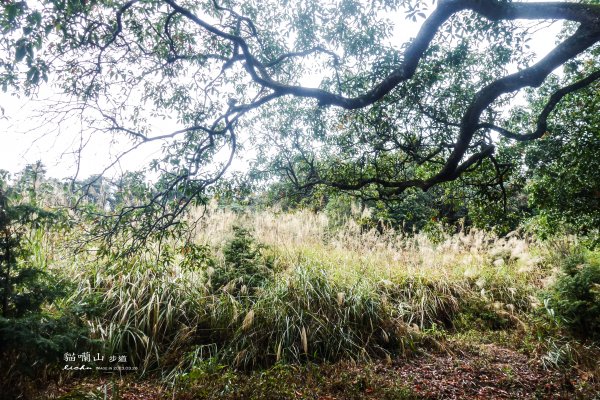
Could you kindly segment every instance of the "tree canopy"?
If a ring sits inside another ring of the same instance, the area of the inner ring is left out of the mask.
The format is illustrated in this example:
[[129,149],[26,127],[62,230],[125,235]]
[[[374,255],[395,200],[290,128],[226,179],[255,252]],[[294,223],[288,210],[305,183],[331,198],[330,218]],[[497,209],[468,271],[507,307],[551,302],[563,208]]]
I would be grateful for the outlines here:
[[[115,214],[113,222],[142,217],[147,232],[171,226],[189,204],[199,200],[209,187],[219,180],[242,148],[239,139],[242,132],[259,148],[258,159],[269,173],[284,175],[299,189],[323,185],[373,198],[396,198],[412,187],[424,190],[461,178],[481,187],[503,186],[511,165],[497,152],[501,142],[530,142],[554,134],[553,112],[564,98],[599,81],[600,71],[595,61],[600,37],[600,5],[595,2],[517,2],[494,0],[440,0],[432,4],[419,0],[243,1],[109,0],[3,1],[0,76],[3,90],[32,94],[50,77],[69,96],[47,112],[49,116],[79,115],[87,124],[90,133],[105,132],[128,136],[134,142],[113,161],[149,142],[164,141],[164,157],[152,164],[162,177],[146,204],[131,204]],[[549,53],[536,61],[527,47],[528,36],[542,21],[565,21],[562,38]],[[535,115],[516,123],[506,113],[520,89],[545,87]],[[406,43],[396,43],[393,25],[403,23],[404,18],[423,22],[416,36]],[[561,80],[548,80],[554,70],[567,64],[576,71]],[[156,131],[156,121],[164,119],[173,125],[170,131]],[[529,168],[542,168],[533,161]]]

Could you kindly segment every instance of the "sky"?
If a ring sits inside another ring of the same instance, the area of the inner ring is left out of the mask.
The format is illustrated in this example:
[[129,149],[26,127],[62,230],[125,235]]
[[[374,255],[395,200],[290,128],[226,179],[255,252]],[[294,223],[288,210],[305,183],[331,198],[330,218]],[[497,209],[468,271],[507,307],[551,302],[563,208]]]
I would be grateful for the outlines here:
[[[58,89],[46,84],[40,91],[36,99],[12,96],[0,92],[0,168],[15,173],[23,169],[25,165],[41,160],[46,165],[48,176],[60,179],[71,178],[76,174],[80,178],[103,172],[110,159],[128,144],[122,139],[118,140],[100,133],[94,134],[90,139],[81,137],[82,123],[74,118],[63,123],[60,127],[48,122],[48,102],[60,101],[62,97]],[[127,170],[138,170],[148,165],[151,160],[158,157],[161,152],[161,143],[150,143],[126,156],[110,170],[109,174],[117,175]],[[530,46],[537,51],[538,58],[546,54],[553,46],[557,34],[560,28],[558,23],[533,35]],[[402,43],[415,36],[423,20],[415,23],[407,20],[399,13],[390,17],[396,22],[393,38],[395,43]],[[317,77],[307,76],[301,83],[310,86],[316,86],[321,79]],[[155,126],[157,132],[169,132],[169,121],[162,122],[158,121]],[[82,141],[87,142],[82,154],[83,163],[78,166],[77,160],[79,155],[75,150],[79,148]],[[244,168],[243,162],[237,161],[232,168],[239,170]]]
[[[78,166],[79,155],[76,149],[80,148],[82,125],[77,119],[73,118],[59,126],[45,121],[44,110],[48,103],[61,97],[60,93],[51,87],[45,87],[40,90],[38,99],[29,99],[24,96],[18,97],[0,93],[0,105],[5,111],[0,120],[0,168],[14,173],[22,170],[25,165],[41,160],[45,164],[49,176],[60,179],[73,177],[76,173],[81,178],[102,172],[107,162],[120,148],[124,148],[128,143],[120,142],[114,143],[114,138],[99,134],[93,135],[85,147],[81,156],[85,161]],[[159,157],[161,148],[159,143],[152,143],[139,150],[116,165],[113,174],[128,170],[137,170],[144,167],[153,159]]]

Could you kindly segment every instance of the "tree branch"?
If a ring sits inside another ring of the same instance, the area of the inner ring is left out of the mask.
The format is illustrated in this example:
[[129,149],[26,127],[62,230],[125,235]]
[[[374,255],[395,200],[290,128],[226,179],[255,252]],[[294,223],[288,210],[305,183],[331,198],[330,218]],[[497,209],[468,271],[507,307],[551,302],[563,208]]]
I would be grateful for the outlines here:
[[547,120],[549,116],[563,98],[569,94],[582,89],[588,86],[600,78],[600,70],[599,70],[592,73],[586,77],[570,85],[564,87],[554,92],[551,96],[537,119],[536,130],[528,134],[517,134],[506,129],[490,123],[483,123],[479,124],[479,128],[494,130],[507,138],[519,141],[528,141],[540,138],[548,131],[548,125]]

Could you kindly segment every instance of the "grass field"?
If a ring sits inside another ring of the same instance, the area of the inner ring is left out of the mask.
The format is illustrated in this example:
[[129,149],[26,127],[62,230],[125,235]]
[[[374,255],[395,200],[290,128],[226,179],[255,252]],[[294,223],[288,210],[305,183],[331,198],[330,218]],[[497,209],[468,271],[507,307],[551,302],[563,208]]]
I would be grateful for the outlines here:
[[[482,231],[446,233],[442,228],[427,235],[365,229],[352,220],[334,227],[325,215],[308,212],[285,213],[269,211],[241,214],[214,208],[198,217],[193,237],[154,245],[154,250],[117,260],[90,250],[86,256],[61,257],[58,247],[46,255],[48,267],[70,284],[70,293],[58,307],[74,311],[88,330],[87,348],[103,354],[124,355],[137,372],[124,374],[81,371],[57,374],[62,380],[45,388],[47,398],[304,398],[327,399],[364,398],[592,398],[599,385],[598,346],[569,332],[551,307],[552,291],[565,261],[582,252],[575,237],[541,242],[515,232],[504,239]],[[598,261],[597,253],[584,250],[581,256],[591,265]]]

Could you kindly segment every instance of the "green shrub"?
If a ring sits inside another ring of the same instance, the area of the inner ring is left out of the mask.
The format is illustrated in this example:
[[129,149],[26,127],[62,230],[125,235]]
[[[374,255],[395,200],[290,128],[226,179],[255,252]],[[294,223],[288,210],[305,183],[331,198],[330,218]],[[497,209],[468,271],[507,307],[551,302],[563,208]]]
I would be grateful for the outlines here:
[[186,243],[185,245],[181,247],[180,251],[184,257],[183,258],[180,264],[181,269],[185,271],[192,271],[203,270],[205,271],[216,266],[216,264],[214,256],[209,245],[203,244]]
[[583,337],[588,337],[596,340],[600,339],[600,253],[578,252],[568,256],[561,265],[561,274],[552,289],[545,303],[548,310],[574,333]]
[[57,316],[44,313],[33,313],[20,318],[0,318],[0,354],[2,358],[4,367],[0,374],[0,380],[6,384],[10,382],[19,383],[26,378],[40,378],[40,371],[47,373],[58,365],[65,352],[78,348],[81,344],[86,343],[86,351],[89,347],[86,337],[86,329],[81,325],[76,317],[70,313]]
[[84,337],[85,331],[76,315],[69,310],[63,310],[56,305],[67,295],[68,286],[47,268],[44,244],[44,233],[55,227],[57,215],[39,208],[34,204],[11,204],[12,199],[4,190],[0,182],[0,363],[0,392],[7,398],[23,396],[27,386],[31,386],[37,380],[47,378],[49,374],[57,371],[57,364],[65,351],[72,351]]
[[223,248],[224,262],[216,267],[210,279],[211,284],[214,289],[223,289],[232,294],[247,291],[251,293],[257,288],[262,286],[273,278],[273,260],[265,254],[266,247],[256,241],[250,232],[246,229],[238,226],[233,227],[234,234],[233,238],[225,244]]

